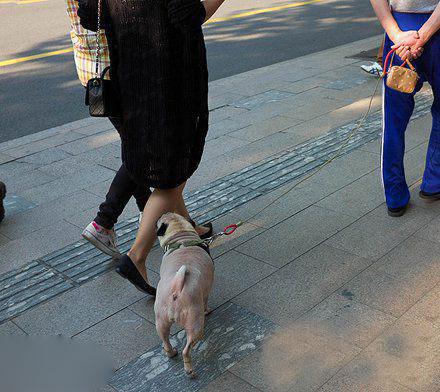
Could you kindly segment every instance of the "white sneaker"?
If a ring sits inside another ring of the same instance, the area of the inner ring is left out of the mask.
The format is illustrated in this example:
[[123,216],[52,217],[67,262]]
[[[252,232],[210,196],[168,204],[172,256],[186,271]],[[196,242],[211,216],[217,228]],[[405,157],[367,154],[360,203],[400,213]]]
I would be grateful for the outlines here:
[[375,62],[374,62],[370,65],[361,65],[361,68],[366,72],[372,75],[378,76],[382,76],[381,75],[383,71],[382,67],[379,63]]
[[120,257],[121,254],[117,246],[117,241],[116,234],[114,229],[110,230],[105,229],[94,221],[92,221],[84,230],[82,234],[83,238],[88,241],[101,251],[110,256],[115,257]]
[[140,226],[143,215],[143,212],[139,212],[139,221],[138,219],[139,226]]

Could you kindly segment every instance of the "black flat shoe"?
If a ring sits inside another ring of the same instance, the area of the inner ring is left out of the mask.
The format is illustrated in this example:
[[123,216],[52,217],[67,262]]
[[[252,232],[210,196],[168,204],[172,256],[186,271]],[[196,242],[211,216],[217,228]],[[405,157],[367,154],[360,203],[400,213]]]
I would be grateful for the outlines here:
[[[202,227],[210,229],[204,234],[200,236],[201,239],[205,239],[210,238],[213,234],[213,226],[211,222],[209,222],[200,226]],[[190,223],[192,224],[194,228],[198,225],[196,223],[194,220],[190,219]]]
[[421,190],[420,189],[419,196],[421,198],[426,200],[437,201],[435,200],[440,200],[440,192],[432,193],[425,192]]
[[208,232],[200,236],[201,239],[205,239],[210,238],[213,234],[213,226],[211,222],[209,222],[206,224],[200,227],[209,228]]
[[404,215],[408,207],[408,205],[404,205],[406,206],[396,208],[392,208],[388,207],[388,215],[391,217],[400,217]]
[[3,201],[6,195],[6,187],[4,183],[2,182],[0,182],[0,222],[3,221],[3,220],[5,216],[5,211],[3,203]]
[[156,289],[148,284],[144,279],[128,255],[123,255],[119,261],[116,271],[120,276],[129,281],[140,291],[148,294],[152,296],[156,296]]

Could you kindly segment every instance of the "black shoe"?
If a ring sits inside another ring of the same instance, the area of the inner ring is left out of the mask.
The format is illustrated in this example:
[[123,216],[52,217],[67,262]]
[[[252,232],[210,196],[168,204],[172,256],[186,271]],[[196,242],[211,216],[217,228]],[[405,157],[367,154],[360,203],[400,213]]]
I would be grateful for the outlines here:
[[119,261],[116,271],[120,276],[129,281],[140,291],[148,294],[152,296],[156,296],[156,289],[148,284],[144,279],[128,255],[123,255]]
[[0,222],[3,221],[3,220],[5,216],[5,211],[3,203],[3,201],[6,195],[6,187],[4,183],[2,182],[0,182]]
[[421,190],[420,189],[419,196],[420,198],[433,201],[440,200],[440,192],[432,193],[425,192]]
[[394,208],[388,207],[388,215],[392,217],[400,217],[404,215],[408,207],[408,204],[402,207]]
[[[202,227],[210,229],[204,234],[200,236],[201,239],[205,239],[210,238],[213,234],[213,226],[211,222],[209,222],[201,226]],[[194,220],[190,219],[190,223],[192,224],[194,228],[198,225],[196,223]]]
[[207,228],[209,228],[208,232],[200,236],[201,239],[205,239],[210,238],[213,234],[213,226],[211,222],[206,223],[208,224],[202,225],[202,227]]

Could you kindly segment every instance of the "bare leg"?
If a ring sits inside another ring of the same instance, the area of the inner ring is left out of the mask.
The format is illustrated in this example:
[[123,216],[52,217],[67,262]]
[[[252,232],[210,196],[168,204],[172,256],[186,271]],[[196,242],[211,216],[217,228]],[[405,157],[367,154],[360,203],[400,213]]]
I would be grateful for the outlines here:
[[136,266],[139,271],[146,281],[148,281],[145,262],[150,251],[156,239],[156,224],[158,220],[164,213],[168,212],[175,211],[178,204],[182,198],[182,193],[185,183],[176,188],[167,190],[155,189],[146,203],[142,220],[134,243],[127,254]]
[[172,346],[169,339],[171,325],[168,323],[162,320],[156,318],[156,329],[159,336],[162,340],[163,342],[163,347],[166,354],[169,358],[171,358],[177,355],[177,350],[174,348]]

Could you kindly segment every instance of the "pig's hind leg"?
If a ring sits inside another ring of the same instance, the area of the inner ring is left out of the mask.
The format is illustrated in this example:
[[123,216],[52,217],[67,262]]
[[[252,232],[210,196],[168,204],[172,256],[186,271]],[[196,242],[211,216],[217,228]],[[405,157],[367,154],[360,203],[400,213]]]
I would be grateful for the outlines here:
[[184,363],[184,367],[185,371],[190,378],[195,378],[196,374],[193,368],[192,360],[191,355],[191,350],[194,346],[199,340],[203,339],[204,333],[204,313],[202,313],[197,317],[195,318],[190,327],[185,327],[187,338],[186,345],[182,351],[182,355]]
[[169,339],[171,324],[167,321],[158,319],[156,322],[156,329],[159,336],[162,339],[163,343],[163,348],[166,354],[169,358],[175,357],[177,354],[177,350],[174,348],[172,346]]

